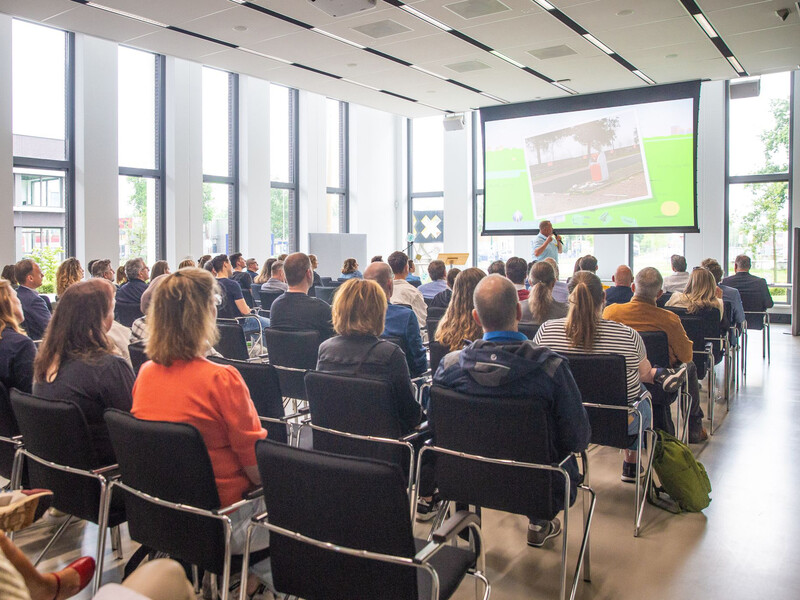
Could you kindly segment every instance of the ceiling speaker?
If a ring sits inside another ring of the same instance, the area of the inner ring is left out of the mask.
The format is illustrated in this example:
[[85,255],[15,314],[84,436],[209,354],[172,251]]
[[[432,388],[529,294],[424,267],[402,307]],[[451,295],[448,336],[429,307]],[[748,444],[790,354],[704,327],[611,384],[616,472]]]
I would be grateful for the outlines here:
[[729,96],[732,100],[745,98],[758,97],[760,94],[760,78],[758,79],[754,79],[742,81],[731,81],[729,87]]
[[444,117],[443,121],[444,131],[452,131],[463,130],[465,126],[465,118],[464,113],[458,113],[456,114],[448,115]]
[[374,8],[376,5],[377,0],[308,0],[318,8],[330,15],[334,17],[340,17],[353,14]]

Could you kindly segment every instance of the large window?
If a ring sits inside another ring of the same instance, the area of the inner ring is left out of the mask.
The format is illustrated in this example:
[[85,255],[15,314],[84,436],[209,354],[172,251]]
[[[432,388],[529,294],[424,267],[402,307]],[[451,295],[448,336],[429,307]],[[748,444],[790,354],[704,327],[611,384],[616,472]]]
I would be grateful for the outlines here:
[[438,116],[408,120],[409,169],[408,176],[409,202],[409,231],[413,236],[413,251],[412,255],[418,268],[416,273],[425,283],[428,279],[426,265],[443,251],[444,233],[443,223],[444,217],[444,139],[443,118]]
[[654,267],[659,270],[664,278],[672,274],[671,258],[673,254],[685,255],[684,234],[677,233],[669,234],[632,234],[632,268],[634,275],[644,267]]
[[328,98],[326,104],[326,233],[347,233],[349,228],[348,217],[348,104]]
[[787,286],[790,279],[790,209],[788,199],[790,166],[791,72],[761,76],[760,94],[755,97],[730,100],[728,114],[728,141],[727,232],[727,271],[733,273],[733,261],[738,254],[747,254],[752,260],[752,273],[765,278],[768,283],[778,285],[770,290],[776,302],[790,302]]
[[298,91],[278,85],[270,85],[270,167],[271,189],[271,235],[270,252],[272,256],[297,251],[298,225],[297,221],[298,201],[297,174],[298,152]]
[[237,243],[238,181],[238,75],[207,67],[203,67],[202,75],[203,179],[203,249],[204,254],[232,253]]
[[164,109],[163,78],[163,56],[120,46],[118,55],[119,151],[119,259],[121,265],[130,258],[142,257],[148,265],[164,256],[163,219],[164,143],[163,120]]
[[43,263],[45,254],[58,261],[74,251],[74,245],[69,237],[73,187],[72,130],[74,122],[72,104],[73,93],[72,38],[70,33],[14,19],[12,23],[12,114],[14,181],[13,189],[14,219],[17,259],[32,255]]

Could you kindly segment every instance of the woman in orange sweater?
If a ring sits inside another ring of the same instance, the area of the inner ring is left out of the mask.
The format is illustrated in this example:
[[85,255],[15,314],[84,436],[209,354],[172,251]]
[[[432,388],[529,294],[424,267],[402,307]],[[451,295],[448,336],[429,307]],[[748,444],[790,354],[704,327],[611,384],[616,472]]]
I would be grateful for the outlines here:
[[[209,346],[217,340],[216,315],[216,299],[220,297],[219,287],[210,272],[196,268],[186,268],[166,276],[154,292],[146,317],[150,334],[146,344],[146,352],[151,359],[142,366],[133,389],[132,414],[139,419],[187,423],[198,429],[204,440],[210,457],[222,506],[228,506],[242,499],[244,494],[261,483],[256,463],[255,442],[266,437],[266,431],[262,428],[244,380],[234,367],[214,364],[204,358]],[[247,525],[252,516],[264,511],[263,500],[249,504],[231,515],[233,527],[232,548],[235,554],[243,551]],[[266,583],[270,583],[268,560],[251,567],[251,573]],[[268,536],[262,535],[252,550],[260,550],[268,546]],[[251,577],[247,592],[253,592],[259,583]]]

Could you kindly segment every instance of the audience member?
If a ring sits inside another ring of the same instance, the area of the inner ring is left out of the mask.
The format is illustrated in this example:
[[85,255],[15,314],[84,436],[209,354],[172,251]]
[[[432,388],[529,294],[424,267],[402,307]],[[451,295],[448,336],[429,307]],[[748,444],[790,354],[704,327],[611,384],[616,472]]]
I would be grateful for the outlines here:
[[288,256],[287,252],[282,254],[281,254],[276,258],[278,259],[276,260],[285,261]]
[[737,289],[721,283],[723,276],[723,271],[719,262],[712,258],[708,258],[702,261],[701,266],[707,269],[713,275],[719,289],[722,289],[722,301],[731,303],[731,317],[733,321],[737,326],[741,326],[745,319],[744,311],[741,299],[741,295]]
[[266,318],[252,313],[243,296],[241,286],[230,278],[232,272],[232,266],[226,254],[219,254],[209,261],[216,274],[217,282],[222,291],[222,305],[218,310],[218,317],[230,319],[246,317],[240,321],[243,331],[247,337],[257,333],[263,336],[263,329],[270,326],[270,321]]
[[[685,370],[675,370],[664,368],[653,368],[647,358],[643,342],[639,334],[631,328],[613,321],[604,320],[601,315],[605,304],[605,295],[599,278],[593,272],[581,270],[573,275],[570,282],[570,304],[567,318],[544,322],[537,332],[533,342],[561,353],[616,354],[624,356],[626,366],[628,401],[630,406],[637,407],[642,416],[642,428],[650,427],[651,417],[650,404],[643,398],[648,392],[642,392],[641,382],[661,384],[668,393],[672,393],[678,389],[685,377]],[[631,449],[625,451],[622,475],[622,481],[632,482],[636,480],[636,449],[641,441],[637,439]],[[638,435],[639,418],[635,413],[632,420],[629,416],[628,434]]]
[[285,292],[288,288],[284,271],[284,263],[278,260],[271,264],[271,276],[269,280],[261,286],[261,291],[280,292]]
[[142,258],[132,258],[126,262],[124,266],[127,282],[120,286],[116,294],[116,301],[120,303],[133,304],[139,304],[143,293],[147,288],[146,282],[149,278],[149,269]]
[[587,271],[591,272],[596,274],[598,267],[598,263],[597,258],[592,255],[586,255],[580,259],[580,270]]
[[205,264],[211,260],[212,256],[209,254],[204,254],[199,258],[197,262],[197,266],[200,268],[204,268]]
[[422,295],[419,290],[408,281],[410,259],[402,252],[396,251],[389,255],[387,262],[394,273],[393,292],[389,302],[395,304],[403,304],[409,306],[414,312],[417,318],[420,328],[425,327],[427,315],[427,306]]
[[320,345],[317,370],[362,378],[384,380],[390,384],[393,398],[401,425],[401,435],[407,435],[422,421],[423,413],[420,406],[416,401],[405,356],[398,346],[379,337],[384,330],[387,298],[384,292],[376,282],[355,279],[343,284],[334,297],[332,309],[333,326],[338,336],[325,341]]
[[233,272],[231,278],[239,284],[243,290],[251,290],[252,279],[246,268],[246,262],[241,253],[235,253],[230,256],[230,261],[233,268]]
[[418,289],[425,299],[433,299],[439,293],[447,289],[446,274],[446,266],[444,262],[440,260],[432,260],[428,266],[428,272],[431,282],[421,285]]
[[15,265],[11,264],[9,265],[5,265],[2,270],[2,275],[0,275],[0,278],[7,280],[12,286],[12,287],[16,288],[18,285],[14,271],[15,271]]
[[117,268],[115,278],[115,282],[118,287],[126,283],[127,279],[124,265],[121,265]]
[[255,283],[255,279],[259,274],[259,266],[258,261],[254,258],[247,258],[246,265],[247,273],[251,276],[251,280]]
[[60,297],[69,286],[84,279],[84,270],[77,258],[71,257],[63,261],[56,270],[56,298]]
[[186,258],[180,262],[178,266],[178,269],[191,268],[189,267],[193,268],[197,266],[194,260],[190,258]]
[[445,308],[449,305],[452,295],[452,291],[454,283],[461,270],[456,267],[452,267],[447,271],[446,282],[447,288],[443,291],[438,293],[433,299],[429,307]]
[[427,370],[426,350],[423,344],[420,329],[414,312],[408,307],[389,303],[387,298],[391,298],[393,289],[393,274],[390,266],[382,262],[372,262],[365,270],[363,279],[375,281],[385,293],[387,300],[387,305],[385,319],[385,327],[381,337],[390,337],[402,339],[401,349],[404,351],[409,371],[412,377],[417,377]]
[[556,260],[548,257],[542,261],[550,264],[553,269],[556,281],[552,293],[555,301],[564,303],[568,302],[569,293],[567,283],[559,280],[560,274],[558,264]]
[[486,275],[480,268],[468,268],[461,272],[456,279],[453,288],[452,298],[436,329],[435,341],[440,343],[452,351],[461,349],[464,345],[465,340],[469,342],[479,339],[482,335],[481,327],[472,317],[472,312],[474,308],[473,297],[474,290],[478,284]]
[[531,264],[529,279],[533,286],[530,291],[529,298],[520,302],[521,308],[521,321],[527,323],[540,324],[548,320],[566,317],[568,310],[568,303],[554,301],[552,292],[555,284],[555,274],[549,262],[545,261],[538,261]]
[[271,276],[272,265],[278,260],[275,258],[268,258],[264,263],[261,271],[258,276],[254,279],[254,283],[261,284],[267,283]]
[[687,273],[687,263],[685,257],[677,254],[673,254],[670,259],[673,274],[663,279],[663,291],[666,293],[683,292],[689,280],[689,273]]
[[20,324],[24,321],[23,309],[16,292],[7,280],[0,279],[0,381],[7,389],[16,388],[29,394],[32,388],[33,364],[36,353],[35,344],[25,334]]
[[152,279],[146,291],[144,292],[140,301],[140,309],[143,314],[143,316],[135,320],[132,324],[130,334],[129,343],[145,342],[148,338],[147,323],[147,313],[155,290],[168,274],[164,274]]
[[704,309],[715,308],[719,311],[720,318],[724,317],[724,307],[721,297],[723,291],[718,290],[715,279],[709,270],[698,266],[692,272],[684,292],[674,292],[666,303],[666,306],[682,308],[686,309],[688,313],[693,314],[702,313]]
[[89,275],[90,278],[92,275],[92,269],[94,264],[98,259],[92,259],[88,261],[87,266],[85,270]]
[[357,278],[359,279],[363,278],[363,274],[358,270],[358,263],[355,258],[347,258],[344,262],[343,266],[341,270],[342,275],[338,278],[340,282],[341,281],[345,281],[353,278]]
[[735,267],[735,274],[725,278],[720,282],[724,285],[735,289],[746,294],[759,295],[761,299],[760,306],[748,307],[748,310],[759,311],[765,311],[775,305],[765,279],[750,274],[751,264],[751,258],[743,254],[737,256],[734,263]]
[[160,260],[155,262],[150,270],[150,280],[154,279],[154,278],[164,274],[170,274],[171,272],[168,262],[165,260]]
[[505,263],[501,260],[496,260],[490,264],[487,270],[487,274],[498,274],[506,277]]
[[639,271],[632,286],[633,297],[629,303],[619,303],[607,306],[603,313],[603,318],[624,324],[640,332],[663,331],[667,336],[671,367],[677,367],[682,363],[687,364],[687,379],[692,400],[689,418],[689,441],[695,444],[706,440],[708,435],[702,424],[704,414],[699,404],[700,396],[696,367],[693,361],[693,344],[686,334],[679,317],[675,313],[658,307],[655,302],[662,294],[663,281],[660,272],[656,268],[648,267]]
[[114,290],[110,282],[94,278],[87,281],[75,283],[66,290],[60,300],[34,364],[33,394],[44,399],[73,402],[79,406],[86,420],[99,464],[94,467],[116,463],[102,411],[109,407],[129,411],[131,407],[131,392],[134,380],[132,368],[123,358],[117,355],[113,344],[107,335],[114,321]]
[[210,260],[206,262],[202,268],[210,273],[215,277],[217,276],[217,272],[214,267],[213,262],[214,261]]
[[633,296],[633,292],[631,288],[633,277],[631,269],[626,265],[619,265],[611,279],[615,285],[606,290],[606,306],[619,303],[626,303],[630,301]]
[[376,255],[372,257],[370,262],[383,262],[382,257],[382,255]]
[[105,279],[113,284],[115,279],[115,272],[109,259],[98,259],[93,262],[90,272],[91,277]]
[[[590,425],[581,397],[566,360],[550,350],[534,345],[517,328],[521,313],[515,288],[510,281],[494,273],[481,280],[475,289],[473,317],[483,332],[482,337],[460,351],[452,352],[444,357],[434,377],[434,383],[467,394],[495,399],[514,397],[522,397],[540,406],[547,415],[547,427],[553,455],[548,460],[554,464],[570,457],[564,466],[570,476],[570,504],[574,501],[580,476],[576,459],[570,454],[585,451],[590,439]],[[531,518],[528,527],[528,544],[539,548],[549,539],[558,535],[562,528],[557,517],[551,521]],[[564,486],[555,485],[552,500],[554,506],[564,506]],[[541,261],[533,264],[544,267],[552,276],[552,268]]]
[[506,276],[512,283],[517,291],[519,301],[527,300],[529,296],[529,292],[525,285],[525,281],[528,269],[528,264],[523,258],[517,257],[511,257],[506,262]]
[[313,281],[313,274],[309,257],[305,254],[297,252],[288,256],[283,268],[288,286],[288,290],[274,301],[270,310],[270,320],[272,328],[287,331],[303,331],[316,330],[319,334],[320,341],[330,338],[334,335],[332,323],[331,307],[325,301],[307,295]]
[[544,220],[539,223],[539,232],[534,241],[532,262],[543,260],[549,257],[557,261],[558,255],[563,252],[563,245],[560,237],[554,234],[552,224],[549,220]]
[[34,340],[41,339],[51,318],[51,313],[46,302],[35,290],[41,286],[43,281],[43,274],[38,264],[30,259],[24,259],[15,264],[15,276],[18,283],[17,294],[23,310],[24,320],[20,325],[29,337]]
[[318,266],[318,261],[317,256],[313,254],[308,254],[311,264],[313,276],[312,290],[317,286],[322,286],[322,281],[320,276],[317,272]]
[[421,284],[421,278],[415,274],[416,272],[416,267],[412,258],[408,258],[408,269],[409,271],[406,279],[409,283],[418,288]]
[[[220,501],[223,507],[239,502],[245,493],[261,483],[256,463],[255,442],[266,437],[266,431],[262,428],[247,387],[239,372],[233,366],[213,364],[204,358],[207,348],[217,341],[215,296],[222,291],[212,276],[199,269],[185,269],[167,276],[155,290],[147,315],[150,334],[145,348],[150,360],[141,367],[133,392],[133,416],[146,420],[187,423],[197,428],[205,442],[215,477]],[[243,552],[247,527],[252,517],[264,511],[263,499],[246,505],[229,515],[233,527],[231,550],[235,555]],[[264,582],[270,577],[268,564],[264,561],[251,567],[251,571]],[[255,530],[253,550],[260,550],[268,546],[268,534]],[[252,593],[259,583],[251,578],[247,583],[247,592]],[[228,280],[240,291],[238,283]],[[222,262],[230,266],[226,256]]]

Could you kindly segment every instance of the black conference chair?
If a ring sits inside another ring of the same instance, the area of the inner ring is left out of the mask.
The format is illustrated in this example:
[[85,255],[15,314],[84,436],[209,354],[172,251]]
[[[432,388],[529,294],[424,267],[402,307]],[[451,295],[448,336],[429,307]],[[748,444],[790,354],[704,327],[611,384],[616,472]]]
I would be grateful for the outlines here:
[[275,299],[282,295],[285,292],[279,291],[264,291],[259,291],[261,303],[261,310],[269,311]]
[[429,346],[429,358],[431,373],[435,374],[441,361],[450,351],[448,347],[436,341],[430,341]]
[[325,286],[316,286],[316,297],[321,300],[332,305],[334,293],[336,292],[338,286],[335,287],[330,285]]
[[325,277],[321,276],[320,278],[321,286],[326,287],[328,287],[332,280],[332,278],[330,277]]
[[248,307],[252,309],[257,307],[251,289],[247,288],[248,289],[242,288],[242,294],[244,299]]
[[148,359],[145,349],[145,342],[140,341],[128,345],[129,354],[130,356],[134,374],[138,376],[140,368]]
[[214,347],[223,356],[230,359],[239,360],[248,360],[250,357],[246,339],[243,329],[240,323],[233,319],[217,319],[217,327],[220,335],[218,341]]
[[427,313],[427,318],[440,319],[444,315],[447,309],[443,307],[429,307]]
[[[638,439],[636,470],[637,476],[641,471],[643,450],[645,443],[645,433],[649,434],[651,453],[644,472],[645,485],[642,490],[641,477],[636,476],[635,491],[634,537],[638,537],[647,494],[651,480],[653,450],[655,443],[655,433],[652,428],[645,429],[641,413],[639,409],[628,404],[626,367],[624,357],[619,355],[581,354],[565,354],[569,362],[571,372],[578,387],[591,424],[591,443],[621,449],[627,449]],[[628,435],[628,414],[637,414],[639,418],[639,429],[636,435]]]
[[406,435],[402,430],[390,385],[387,381],[360,378],[313,371],[304,376],[311,415],[310,426],[313,432],[313,448],[320,451],[353,456],[372,458],[396,464],[407,470],[408,496],[412,495],[414,460],[416,449],[414,443],[422,441],[427,432],[423,429]]
[[[679,400],[677,415],[678,423],[677,431],[679,439],[686,441],[688,433],[688,418],[691,401],[688,391],[688,383],[685,383],[677,394],[666,394],[660,385],[645,383],[645,386],[651,394],[653,401],[653,428],[663,430],[674,435],[676,431],[671,414],[671,406],[675,400]],[[660,331],[650,331],[648,332],[639,332],[645,346],[648,359],[653,366],[671,367],[667,333]]]
[[529,340],[533,340],[541,324],[526,323],[520,322],[518,325],[518,331],[526,336]]
[[[429,421],[435,433],[433,445],[426,445],[419,454],[418,463],[429,453],[435,454],[435,479],[440,495],[444,500],[538,518],[551,520],[563,509],[563,524],[559,599],[567,599],[567,549],[569,533],[572,482],[565,466],[572,456],[554,456],[548,425],[548,419],[542,403],[531,397],[509,398],[469,396],[435,385],[431,390]],[[574,598],[585,557],[584,581],[590,579],[589,533],[595,505],[595,494],[585,481],[576,486],[591,497],[586,517],[580,550],[569,597]],[[560,491],[561,504],[554,500],[554,490]],[[435,529],[445,513],[443,509],[434,523]]]
[[123,325],[130,328],[135,320],[143,316],[139,303],[133,303],[121,302],[117,301],[114,308],[115,319]]
[[15,480],[14,463],[15,452],[22,447],[22,439],[17,422],[12,409],[8,389],[0,382],[0,476],[12,482]]
[[248,388],[250,395],[263,426],[268,432],[269,439],[279,443],[292,443],[294,432],[292,428],[292,422],[303,415],[308,414],[307,409],[291,415],[285,415],[282,395],[277,370],[271,365],[267,363],[240,361],[217,357],[209,357],[210,361],[218,364],[234,366],[242,376]]
[[[122,489],[131,539],[221,577],[222,600],[227,600],[231,573],[237,565],[233,565],[230,537],[231,525],[229,514],[260,497],[260,492],[227,507],[221,507],[212,467],[205,443],[199,431],[190,424],[140,420],[123,411],[108,409],[104,415],[118,462],[121,478],[111,483],[111,493]],[[266,558],[268,551],[260,551],[258,556]]]
[[332,279],[328,284],[325,285],[332,287],[337,288],[344,284],[347,280]]
[[771,359],[770,340],[770,314],[764,306],[763,299],[760,293],[740,290],[740,294],[745,315],[746,323],[745,339],[743,340],[744,346],[744,355],[743,366],[745,367],[743,372],[746,378],[747,338],[747,332],[753,330],[762,332],[762,359],[767,357],[768,365]]
[[320,341],[318,332],[313,330],[305,331],[283,331],[268,327],[264,332],[266,340],[269,363],[277,369],[280,387],[284,397],[302,401],[306,399],[306,390],[304,380],[305,373],[316,368]]
[[[281,593],[304,598],[358,598],[364,600],[446,599],[453,595],[467,574],[483,583],[483,600],[489,600],[490,587],[485,575],[484,547],[477,515],[459,512],[434,533],[431,542],[414,538],[401,469],[382,462],[297,449],[260,440],[255,446],[261,477],[270,482],[265,488],[266,513],[253,520],[249,528],[243,572],[247,570],[247,550],[253,528],[264,527],[271,531],[270,548],[275,588]],[[472,532],[475,541],[468,550],[447,544],[466,528]]]
[[657,299],[656,303],[658,307],[662,308],[666,308],[666,302],[671,298],[672,294],[672,292],[665,292]]
[[261,284],[251,283],[250,290],[256,306],[260,306],[261,301],[260,296]]
[[119,525],[127,520],[122,506],[109,504],[109,486],[118,465],[100,465],[93,447],[88,427],[80,407],[71,402],[41,399],[12,389],[10,400],[26,445],[17,452],[14,469],[18,479],[11,483],[15,489],[19,488],[22,469],[27,468],[30,487],[53,490],[52,506],[70,516],[54,534],[33,563],[37,565],[75,517],[98,524],[97,542],[95,559],[97,564],[93,588],[95,594],[102,579],[107,527],[112,528],[111,541],[117,558],[121,558]]

